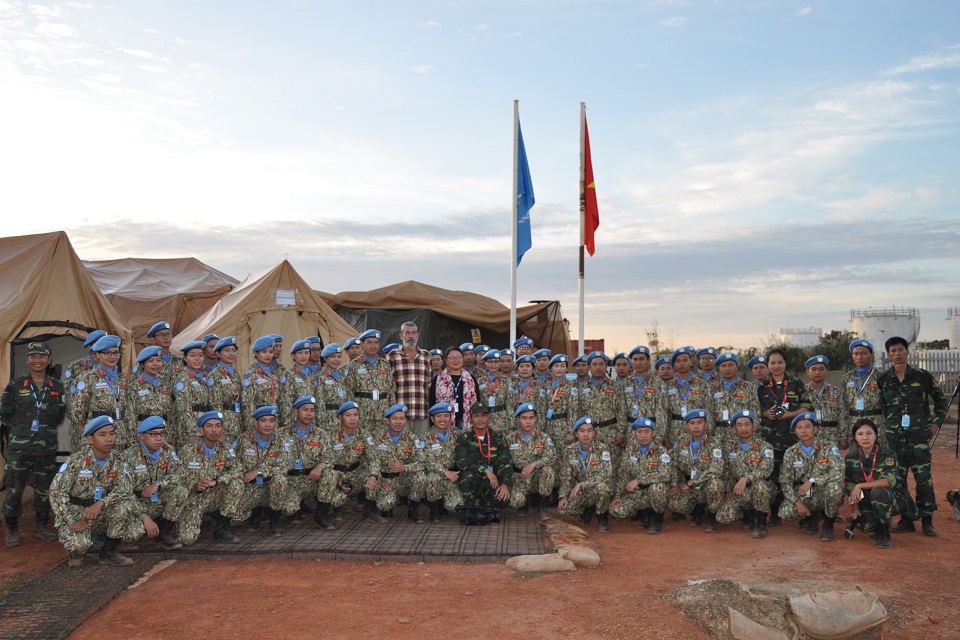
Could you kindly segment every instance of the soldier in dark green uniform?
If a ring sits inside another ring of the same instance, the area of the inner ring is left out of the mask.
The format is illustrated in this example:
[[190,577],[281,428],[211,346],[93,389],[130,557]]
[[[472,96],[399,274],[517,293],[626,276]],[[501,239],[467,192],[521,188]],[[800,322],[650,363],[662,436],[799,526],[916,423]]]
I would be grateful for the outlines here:
[[[509,486],[513,479],[513,468],[509,448],[504,441],[502,434],[488,429],[489,415],[489,408],[476,401],[469,410],[472,420],[472,428],[467,430],[457,438],[456,451],[456,461],[460,474],[459,480],[460,488],[467,509],[478,507],[500,509],[507,506],[510,496]],[[466,522],[469,518],[468,510],[464,510],[461,514],[461,522]]]
[[[924,535],[936,536],[937,532],[932,523],[932,516],[937,510],[931,471],[931,447],[933,423],[943,424],[949,402],[928,371],[910,366],[907,362],[909,344],[902,337],[896,336],[885,341],[885,349],[893,366],[879,376],[877,381],[880,391],[880,407],[886,427],[887,442],[897,456],[902,484],[906,487],[908,471],[912,470],[916,484],[916,501]],[[916,526],[908,518],[902,518],[891,530],[896,533],[914,531]]]
[[19,546],[18,519],[22,510],[22,495],[28,483],[34,485],[35,536],[46,541],[56,540],[57,536],[48,530],[50,507],[48,491],[56,471],[57,429],[64,419],[66,411],[63,383],[46,375],[51,361],[51,351],[45,342],[36,341],[28,343],[27,362],[30,373],[9,383],[3,393],[0,403],[0,441],[7,440],[9,451],[3,479],[6,490],[2,510],[7,528],[6,547]]

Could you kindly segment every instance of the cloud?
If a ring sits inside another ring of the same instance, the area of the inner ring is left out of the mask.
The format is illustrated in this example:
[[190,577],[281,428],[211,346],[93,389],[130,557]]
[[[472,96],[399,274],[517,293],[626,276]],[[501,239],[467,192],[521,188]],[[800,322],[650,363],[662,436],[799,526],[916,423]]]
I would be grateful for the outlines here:
[[152,73],[163,73],[167,70],[164,66],[158,65],[138,65],[138,68]]
[[488,23],[482,23],[474,26],[470,29],[477,31],[485,31],[489,30],[491,25]]
[[154,60],[167,63],[172,61],[168,58],[162,57],[145,50],[129,48],[124,48],[123,52],[129,55],[150,60]]
[[806,16],[812,14],[813,8],[809,6],[806,6],[797,11],[795,15],[799,17]]
[[61,18],[63,14],[62,10],[56,6],[34,5],[30,5],[29,8],[30,12],[38,18]]
[[653,0],[647,4],[650,7],[659,7],[668,6],[677,7],[686,6],[689,4],[688,0]]
[[37,25],[35,30],[38,34],[56,37],[68,37],[72,38],[79,35],[79,30],[68,25],[64,24],[46,22],[42,22]]
[[439,23],[432,20],[427,20],[416,25],[422,29],[427,30],[436,28],[440,26]]
[[670,28],[676,28],[686,26],[689,22],[688,18],[680,16],[676,16],[663,20],[658,23],[659,26]]
[[419,64],[412,67],[411,70],[417,73],[423,74],[427,73],[431,71],[431,65],[425,64]]
[[943,68],[955,68],[960,67],[960,52],[925,55],[912,58],[908,63],[891,68],[883,72],[887,75],[897,75],[927,71]]

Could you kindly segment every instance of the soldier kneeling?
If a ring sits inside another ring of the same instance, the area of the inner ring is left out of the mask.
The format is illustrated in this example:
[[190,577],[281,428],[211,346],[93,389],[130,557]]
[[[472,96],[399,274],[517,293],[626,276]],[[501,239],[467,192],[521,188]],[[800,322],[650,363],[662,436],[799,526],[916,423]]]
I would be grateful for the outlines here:
[[489,429],[489,407],[476,402],[470,408],[472,428],[458,436],[456,447],[456,459],[459,472],[459,483],[464,502],[460,520],[462,524],[484,524],[499,522],[501,509],[507,506],[510,496],[510,484],[513,472],[509,451],[505,445],[502,435]]
[[541,518],[549,518],[549,498],[557,482],[556,471],[557,450],[551,437],[536,428],[538,419],[536,406],[531,403],[523,403],[515,410],[516,430],[511,432],[506,438],[511,456],[514,474],[511,489],[511,506],[517,509],[521,515],[525,513],[529,505],[537,507]]
[[641,528],[646,528],[649,534],[656,535],[662,531],[664,512],[667,505],[671,483],[673,478],[672,459],[667,449],[654,441],[656,423],[648,418],[642,417],[635,420],[631,426],[636,439],[636,445],[629,447],[625,450],[621,461],[616,485],[618,492],[611,502],[610,512],[615,518],[624,519],[639,513],[641,517]]
[[722,448],[705,435],[707,426],[708,411],[702,409],[696,409],[686,413],[683,417],[687,427],[688,437],[677,441],[674,446],[673,458],[674,476],[668,507],[676,514],[695,514],[690,526],[698,526],[701,512],[706,511],[706,532],[712,533],[717,531],[716,514],[722,504],[724,494],[723,490],[724,464]]
[[772,445],[763,440],[754,437],[756,413],[749,409],[743,409],[733,414],[729,422],[734,428],[738,441],[726,451],[728,469],[727,490],[724,501],[717,515],[719,524],[729,524],[745,518],[745,522],[752,527],[752,537],[759,539],[767,536],[766,521],[773,498],[773,487],[770,477],[773,471],[774,455]]
[[581,524],[588,525],[595,513],[597,515],[599,532],[609,532],[608,508],[613,494],[613,466],[611,452],[594,445],[595,427],[591,417],[585,416],[577,420],[572,427],[572,433],[577,441],[566,446],[564,451],[567,461],[561,468],[558,511],[561,515],[579,517]]

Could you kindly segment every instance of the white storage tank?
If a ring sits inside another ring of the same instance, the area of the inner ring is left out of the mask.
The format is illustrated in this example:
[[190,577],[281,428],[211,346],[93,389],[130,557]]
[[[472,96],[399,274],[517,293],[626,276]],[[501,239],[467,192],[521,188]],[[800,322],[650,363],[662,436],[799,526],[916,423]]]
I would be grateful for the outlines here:
[[949,308],[947,317],[948,325],[948,331],[949,347],[952,349],[960,349],[960,307]]
[[780,337],[781,341],[803,348],[812,347],[819,344],[822,333],[822,328],[816,327],[809,327],[805,328],[780,328]]
[[859,337],[869,340],[874,346],[877,351],[882,351],[884,343],[890,337],[899,336],[908,341],[911,351],[919,335],[920,325],[920,319],[919,310],[915,308],[899,307],[881,308],[853,309],[850,317],[851,331]]

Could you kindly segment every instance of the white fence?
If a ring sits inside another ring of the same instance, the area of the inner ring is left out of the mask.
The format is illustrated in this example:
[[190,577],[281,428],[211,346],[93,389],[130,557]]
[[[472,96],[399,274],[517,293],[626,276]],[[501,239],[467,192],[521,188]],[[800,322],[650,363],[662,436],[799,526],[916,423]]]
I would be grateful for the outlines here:
[[[914,350],[909,353],[908,362],[912,366],[924,369],[933,375],[944,393],[953,394],[960,378],[960,349],[949,349],[947,350]],[[878,350],[876,364],[881,370],[889,368],[891,365],[884,352]]]

